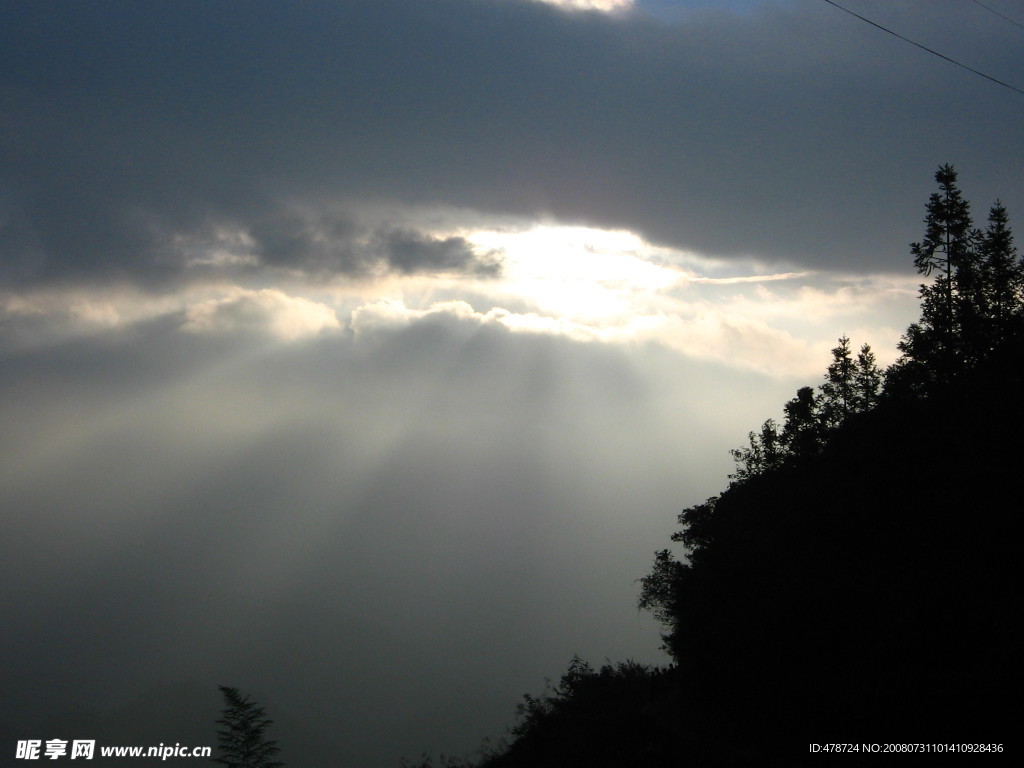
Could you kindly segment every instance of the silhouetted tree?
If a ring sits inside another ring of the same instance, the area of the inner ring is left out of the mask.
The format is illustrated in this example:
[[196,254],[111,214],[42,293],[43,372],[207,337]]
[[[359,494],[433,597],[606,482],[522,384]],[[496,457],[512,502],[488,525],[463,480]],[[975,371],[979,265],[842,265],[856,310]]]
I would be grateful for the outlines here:
[[825,428],[834,428],[843,422],[854,409],[855,393],[855,365],[850,347],[850,339],[844,335],[839,340],[839,345],[831,350],[834,359],[827,367],[825,383],[821,387],[821,413]]
[[883,380],[883,372],[878,366],[873,352],[868,344],[864,344],[857,356],[853,378],[855,411],[862,412],[869,410],[877,404]]
[[698,556],[706,548],[712,544],[714,535],[711,524],[714,517],[715,507],[719,497],[714,496],[709,498],[704,502],[685,509],[677,518],[682,528],[670,537],[674,541],[684,544],[691,556]]
[[237,688],[219,686],[225,704],[221,718],[216,722],[224,728],[218,731],[219,756],[212,761],[230,768],[278,768],[284,764],[272,759],[280,751],[275,740],[267,740],[264,734],[273,721],[265,717],[264,707],[258,705],[247,696],[243,697]]
[[956,366],[960,345],[958,334],[974,325],[974,316],[980,311],[972,304],[978,300],[980,281],[975,260],[974,235],[969,205],[956,185],[957,173],[949,164],[940,167],[934,177],[940,189],[931,195],[926,207],[925,234],[922,241],[910,244],[918,272],[926,277],[934,277],[931,284],[921,284],[922,316],[920,322],[911,326],[901,342],[901,351],[927,364],[942,378],[947,378]]
[[783,439],[790,454],[796,457],[804,457],[815,454],[819,447],[820,434],[818,412],[818,402],[812,387],[806,386],[798,389],[796,396],[784,405],[785,420],[783,430]]
[[574,657],[558,685],[543,696],[526,695],[518,708],[519,721],[511,730],[512,741],[504,752],[490,756],[481,763],[481,768],[563,768],[569,766],[603,767],[677,765],[682,755],[676,755],[676,734],[680,729],[680,714],[676,705],[679,688],[671,669],[651,668],[629,661],[613,665],[607,664],[597,671],[578,657]]
[[925,397],[985,363],[994,350],[1020,332],[1022,294],[1024,290],[1024,265],[1018,260],[1005,208],[997,201],[990,211],[987,230],[982,231],[972,228],[968,203],[956,186],[956,172],[946,164],[935,174],[941,190],[932,195],[927,206],[925,238],[920,242],[910,244],[919,273],[934,279],[920,288],[922,303],[920,320],[909,327],[898,345],[903,357],[885,373],[885,390],[891,397]]
[[[690,568],[689,564],[679,562],[668,549],[656,552],[654,564],[650,572],[641,579],[641,593],[638,602],[639,608],[651,611],[656,619],[664,626],[671,630],[673,624],[681,609],[680,600],[680,586],[685,576],[684,572]],[[670,641],[669,635],[662,635],[667,647]]]
[[[654,568],[641,582],[640,604],[663,622],[665,647],[674,657],[689,700],[688,722],[700,723],[700,740],[743,744],[748,765],[765,756],[767,743],[842,726],[888,732],[906,728],[981,734],[1011,719],[995,701],[1012,691],[1004,673],[1015,662],[1017,641],[1008,637],[1001,615],[1012,594],[1016,519],[1000,499],[1014,497],[1024,410],[1015,394],[1024,383],[1019,360],[1024,353],[1024,269],[1013,246],[1005,210],[997,202],[985,233],[971,228],[968,205],[957,188],[954,169],[944,165],[936,175],[941,190],[930,198],[925,239],[911,246],[917,268],[932,281],[921,287],[922,315],[901,341],[902,358],[883,373],[866,343],[854,358],[848,337],[841,337],[819,390],[803,386],[787,404],[781,430],[770,420],[750,437],[750,447],[731,452],[738,465],[725,492],[679,514],[680,529],[671,538],[687,547],[679,560],[667,549],[656,554]],[[943,553],[942,532],[956,530],[957,566],[953,571]],[[921,477],[910,480],[908,461],[920,462]],[[974,630],[947,618],[956,615],[970,616]],[[937,420],[932,396],[942,394],[942,418]],[[965,510],[971,510],[971,525],[963,525]]]
[[1005,207],[997,200],[990,210],[987,229],[980,237],[980,249],[984,267],[984,280],[983,289],[986,295],[986,306],[989,313],[987,351],[997,348],[1016,332],[1021,315],[1021,302],[1024,297],[1024,264],[1018,258]]
[[748,432],[749,445],[744,448],[734,449],[729,452],[736,463],[736,469],[730,477],[739,480],[758,474],[778,465],[784,455],[784,447],[781,441],[778,426],[773,419],[768,419],[763,423],[759,432]]

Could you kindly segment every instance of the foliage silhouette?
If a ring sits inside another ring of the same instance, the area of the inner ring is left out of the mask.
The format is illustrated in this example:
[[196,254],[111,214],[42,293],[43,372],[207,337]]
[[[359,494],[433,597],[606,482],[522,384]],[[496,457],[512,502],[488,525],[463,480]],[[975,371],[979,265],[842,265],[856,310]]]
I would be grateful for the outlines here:
[[753,747],[798,731],[815,741],[836,733],[893,734],[912,728],[933,734],[996,735],[1008,721],[996,707],[978,705],[1010,692],[1004,678],[1013,662],[1006,628],[1016,517],[1005,512],[1005,499],[1014,497],[1024,412],[1016,392],[1023,382],[1017,363],[1023,350],[1021,270],[1002,205],[993,207],[986,233],[974,230],[952,166],[941,166],[935,177],[941,189],[928,202],[925,239],[910,246],[917,268],[932,281],[921,286],[922,319],[910,327],[900,346],[904,356],[882,376],[868,347],[853,360],[847,337],[842,337],[817,395],[807,386],[785,408],[786,420],[773,461],[770,432],[750,433],[751,447],[732,452],[739,465],[726,492],[682,512],[674,539],[686,547],[683,561],[664,549],[641,584],[640,604],[663,622],[665,645],[707,707],[698,717],[710,736]]
[[908,328],[899,345],[903,356],[887,373],[887,387],[891,394],[921,397],[936,394],[943,386],[977,365],[986,364],[1001,347],[1020,336],[1022,319],[1021,304],[1024,287],[1024,266],[1017,256],[1004,207],[997,201],[990,210],[988,228],[983,232],[972,225],[969,204],[956,186],[957,174],[951,166],[943,165],[935,175],[941,191],[932,194],[927,207],[925,238],[910,246],[919,272],[927,277],[936,272],[933,282],[921,284],[922,318]]
[[225,704],[221,718],[216,722],[224,728],[218,731],[219,756],[212,761],[230,768],[280,768],[284,763],[271,759],[280,752],[276,741],[266,739],[265,732],[273,722],[265,716],[264,708],[258,705],[247,696],[242,696],[237,688],[219,686]]

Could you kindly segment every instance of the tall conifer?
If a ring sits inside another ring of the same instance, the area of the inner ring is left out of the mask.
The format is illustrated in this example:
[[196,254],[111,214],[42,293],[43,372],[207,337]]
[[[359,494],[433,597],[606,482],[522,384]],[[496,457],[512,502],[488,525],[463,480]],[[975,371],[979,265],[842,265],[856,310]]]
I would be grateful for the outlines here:
[[974,325],[975,303],[980,283],[976,261],[970,207],[956,184],[958,174],[949,164],[940,167],[934,176],[940,191],[932,194],[926,207],[925,234],[922,241],[910,244],[918,272],[933,281],[921,285],[922,315],[920,322],[910,327],[899,348],[906,354],[928,365],[943,379],[952,375],[963,350],[962,332]]
[[863,344],[856,358],[854,375],[855,409],[859,412],[869,410],[875,406],[878,400],[884,374],[877,364],[875,356],[869,344]]
[[219,686],[225,705],[221,719],[216,723],[224,728],[218,731],[220,755],[212,761],[230,768],[280,768],[284,764],[272,759],[280,751],[275,740],[267,740],[264,734],[273,721],[266,718],[263,707],[258,705],[247,696],[242,696],[237,688]]
[[826,427],[833,428],[841,424],[854,409],[855,392],[854,387],[855,364],[850,347],[850,339],[844,335],[839,340],[839,345],[831,350],[833,358],[826,371],[826,382],[821,386],[822,400],[822,415]]
[[985,270],[984,288],[987,298],[987,307],[989,311],[989,328],[988,339],[990,348],[996,347],[1006,340],[1013,331],[1021,312],[1021,302],[1024,297],[1024,264],[1019,260],[1008,221],[1007,211],[998,199],[990,210],[987,228],[980,238],[980,248]]

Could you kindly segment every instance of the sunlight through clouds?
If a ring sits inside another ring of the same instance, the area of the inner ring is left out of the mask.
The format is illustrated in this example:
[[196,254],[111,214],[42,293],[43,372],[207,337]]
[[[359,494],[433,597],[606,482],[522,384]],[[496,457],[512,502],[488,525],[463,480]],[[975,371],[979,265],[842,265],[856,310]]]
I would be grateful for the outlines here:
[[473,241],[487,248],[500,248],[505,255],[504,288],[532,300],[541,312],[599,325],[621,320],[637,311],[638,305],[668,289],[684,277],[676,270],[655,264],[639,255],[645,243],[632,233],[573,226],[542,225],[520,232],[477,232],[470,237]]
[[[679,509],[714,494],[734,467],[728,452],[802,387],[820,385],[838,336],[870,345],[883,366],[920,308],[912,254],[935,163],[956,162],[977,215],[998,196],[1016,216],[1024,205],[1018,106],[995,84],[947,67],[818,3],[777,0],[186,0],[118,3],[0,2],[0,436],[0,508],[5,514],[0,576],[4,583],[5,733],[88,733],[204,743],[215,715],[204,711],[215,683],[239,684],[271,702],[286,764],[395,768],[405,755],[465,753],[509,725],[518,691],[536,690],[572,657],[663,660],[654,619],[636,613],[637,581],[669,538]],[[1024,70],[1018,32],[974,4],[908,0],[879,23],[915,16],[915,40],[957,39],[956,56],[1002,79]],[[184,693],[167,699],[159,690],[182,682]]]
[[585,11],[600,11],[609,12],[626,10],[633,7],[635,0],[534,0],[532,1],[553,5],[570,10]]
[[467,323],[483,326],[489,325],[500,326],[512,332],[554,335],[584,342],[610,340],[607,330],[576,322],[566,317],[557,317],[532,313],[517,313],[501,308],[495,307],[486,312],[478,312],[467,302],[455,300],[437,302],[424,309],[409,308],[403,301],[391,299],[364,305],[353,312],[350,324],[356,339],[366,339],[376,333],[389,332],[408,327],[416,322]]
[[480,247],[499,249],[505,254],[504,278],[494,285],[496,303],[510,302],[529,311],[492,311],[485,316],[511,329],[553,333],[581,340],[623,344],[656,342],[691,357],[774,375],[801,373],[816,375],[838,335],[860,333],[856,340],[880,347],[880,360],[893,348],[901,330],[912,317],[916,304],[916,284],[910,278],[847,276],[806,271],[765,271],[761,265],[733,260],[727,264],[697,255],[656,247],[634,233],[548,223],[531,227],[473,231],[464,235]]
[[334,312],[330,307],[299,297],[290,296],[278,290],[268,289],[249,291],[238,288],[225,298],[212,299],[190,307],[186,310],[186,319],[182,327],[186,331],[198,333],[221,333],[254,331],[267,333],[285,340],[292,340],[317,335],[325,331],[338,330],[341,326]]
[[656,343],[687,356],[772,375],[816,374],[838,336],[848,333],[856,344],[870,342],[882,362],[894,359],[896,341],[916,311],[917,279],[909,276],[878,275],[868,276],[768,267],[751,260],[724,261],[654,245],[635,233],[577,225],[510,223],[458,227],[458,220],[473,221],[472,215],[449,212],[431,228],[407,214],[393,214],[396,221],[410,220],[432,243],[456,239],[477,251],[502,254],[502,269],[497,275],[459,274],[443,271],[414,274],[392,273],[360,278],[344,275],[327,281],[299,272],[257,285],[236,274],[236,282],[197,283],[158,296],[130,289],[51,288],[0,297],[0,318],[27,343],[106,332],[165,317],[190,334],[261,335],[287,343],[351,329],[357,339],[418,323],[457,321],[501,327],[511,332],[554,335],[578,341],[624,345]]

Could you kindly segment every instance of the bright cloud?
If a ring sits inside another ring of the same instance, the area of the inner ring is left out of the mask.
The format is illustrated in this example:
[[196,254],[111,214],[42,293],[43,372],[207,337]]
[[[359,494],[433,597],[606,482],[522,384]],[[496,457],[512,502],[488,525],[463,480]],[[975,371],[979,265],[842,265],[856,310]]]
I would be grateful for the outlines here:
[[481,247],[500,248],[506,257],[504,279],[494,287],[497,305],[521,307],[520,311],[503,313],[499,322],[509,328],[523,328],[612,343],[657,342],[690,356],[777,375],[800,373],[816,376],[837,336],[849,333],[856,343],[872,343],[883,359],[916,311],[916,280],[889,276],[866,277],[804,271],[766,272],[762,265],[733,260],[728,263],[654,246],[632,232],[549,224],[520,229],[477,230],[464,236]]
[[530,298],[541,312],[585,322],[603,325],[636,312],[638,302],[656,295],[678,283],[685,276],[677,270],[656,264],[643,256],[652,249],[633,233],[574,226],[541,225],[520,232],[480,231],[468,236],[472,241],[488,248],[500,249],[505,255],[505,288],[513,293]]
[[270,289],[252,291],[236,288],[227,297],[209,300],[187,308],[183,330],[198,333],[264,332],[284,340],[294,340],[317,335],[326,331],[338,330],[342,327],[332,308],[301,297],[290,296],[278,290]]
[[609,12],[625,10],[633,7],[635,0],[533,0],[536,2],[541,2],[557,6],[571,10],[581,10],[585,11],[589,10]]
[[856,344],[871,343],[882,361],[892,360],[899,335],[917,312],[917,278],[767,269],[757,262],[722,261],[656,246],[632,232],[553,223],[458,227],[459,212],[447,212],[443,224],[421,236],[424,242],[459,242],[465,252],[502,253],[501,275],[393,272],[362,279],[344,278],[325,285],[298,273],[272,287],[238,283],[197,284],[156,296],[134,289],[47,288],[2,296],[0,313],[15,328],[32,327],[32,338],[98,333],[163,316],[172,317],[186,333],[254,333],[289,342],[339,330],[348,322],[357,338],[425,322],[499,326],[510,331],[554,335],[580,341],[616,344],[657,343],[690,357],[774,375],[817,375],[837,337],[848,333]]

